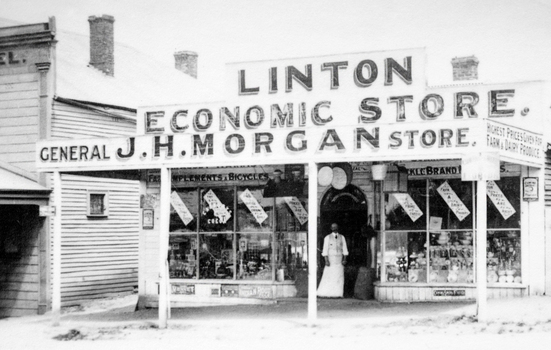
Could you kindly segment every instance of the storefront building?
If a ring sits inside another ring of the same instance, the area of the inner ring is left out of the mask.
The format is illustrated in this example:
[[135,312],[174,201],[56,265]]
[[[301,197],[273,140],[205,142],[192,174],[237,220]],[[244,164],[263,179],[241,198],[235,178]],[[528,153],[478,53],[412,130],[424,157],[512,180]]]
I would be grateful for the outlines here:
[[380,301],[474,300],[480,277],[487,283],[490,298],[544,294],[545,290],[544,179],[544,128],[548,118],[543,83],[457,85],[429,88],[425,82],[425,50],[415,49],[247,63],[227,64],[224,102],[216,103],[143,107],[138,112],[137,136],[128,138],[45,141],[37,144],[37,168],[46,172],[102,171],[125,169],[141,169],[143,194],[139,284],[142,305],[159,305],[193,302],[243,302],[306,295],[315,300],[315,283],[323,264],[318,265],[321,243],[332,221],[339,224],[351,252],[344,294],[353,297],[355,278],[361,267],[371,268],[376,276],[375,297]]

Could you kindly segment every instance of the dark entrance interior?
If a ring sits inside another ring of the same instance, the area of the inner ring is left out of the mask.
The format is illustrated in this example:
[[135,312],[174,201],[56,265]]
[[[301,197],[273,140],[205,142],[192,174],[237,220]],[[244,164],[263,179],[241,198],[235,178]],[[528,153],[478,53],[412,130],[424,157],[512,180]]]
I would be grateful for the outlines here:
[[345,274],[344,297],[350,298],[354,296],[354,288],[359,267],[363,266],[367,266],[367,238],[361,234],[361,228],[367,224],[367,202],[364,194],[359,188],[353,185],[349,185],[342,190],[330,189],[322,199],[320,210],[320,228],[318,232],[318,284],[319,284],[325,263],[321,255],[321,249],[323,246],[323,240],[326,235],[331,232],[330,227],[333,222],[339,224],[339,232],[345,236],[349,252],[348,263],[345,267]]

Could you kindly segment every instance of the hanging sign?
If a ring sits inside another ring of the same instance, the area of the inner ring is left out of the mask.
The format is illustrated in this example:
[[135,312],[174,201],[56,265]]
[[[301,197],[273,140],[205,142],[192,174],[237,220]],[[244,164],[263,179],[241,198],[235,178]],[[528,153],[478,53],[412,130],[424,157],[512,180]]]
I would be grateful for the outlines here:
[[230,219],[231,215],[225,205],[223,204],[212,190],[209,190],[204,196],[205,201],[208,203],[209,207],[213,210],[214,214],[220,221],[220,223],[224,224]]
[[462,181],[494,180],[500,180],[500,163],[499,154],[495,152],[491,153],[487,152],[485,153],[468,153],[463,156],[461,164],[461,177]]
[[509,201],[505,196],[501,190],[494,181],[487,181],[487,195],[492,201],[495,206],[499,211],[505,220],[506,220],[516,212],[515,210]]
[[298,199],[297,197],[283,197],[285,201],[292,211],[297,219],[300,223],[302,225],[308,221],[308,213],[305,209],[302,204]]
[[185,204],[175,190],[171,194],[171,204],[179,216],[186,226],[192,221],[195,219]]
[[405,193],[393,193],[393,195],[398,202],[411,219],[414,222],[424,214],[409,194]]
[[454,191],[446,180],[442,185],[437,188],[437,190],[440,195],[444,200],[460,221],[463,221],[466,216],[470,215],[470,211],[468,209]]
[[258,223],[261,224],[269,217],[257,200],[249,190],[250,189],[246,189],[240,196],[241,199],[255,218]]

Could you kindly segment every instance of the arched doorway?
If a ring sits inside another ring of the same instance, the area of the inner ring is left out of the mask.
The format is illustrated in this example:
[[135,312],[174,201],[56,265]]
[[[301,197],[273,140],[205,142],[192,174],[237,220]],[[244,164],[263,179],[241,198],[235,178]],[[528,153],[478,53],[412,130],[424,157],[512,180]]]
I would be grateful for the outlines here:
[[[348,258],[348,263],[345,269],[345,276],[344,297],[353,297],[354,293],[354,287],[358,270],[360,266],[367,266],[367,238],[361,234],[362,228],[367,222],[368,209],[366,197],[362,191],[357,187],[353,185],[348,185],[344,189],[340,190],[332,188],[326,192],[321,201],[320,210],[320,229],[318,232],[318,248],[323,247],[323,239],[330,231],[330,227],[333,222],[339,224],[339,232],[345,236],[350,254]],[[324,265],[324,260],[319,252],[320,272]]]

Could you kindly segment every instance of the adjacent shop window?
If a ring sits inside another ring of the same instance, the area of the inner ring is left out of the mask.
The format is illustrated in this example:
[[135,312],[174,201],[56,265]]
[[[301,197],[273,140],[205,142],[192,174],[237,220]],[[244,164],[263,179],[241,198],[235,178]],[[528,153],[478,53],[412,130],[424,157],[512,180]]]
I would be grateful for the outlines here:
[[269,186],[225,186],[223,187],[185,188],[175,189],[171,195],[171,214],[169,244],[169,269],[171,278],[255,280],[281,281],[294,278],[297,268],[306,268],[306,234],[308,213],[305,199],[294,196],[274,197]]
[[498,181],[488,181],[488,202],[487,206],[488,218],[488,254],[487,258],[488,268],[488,283],[522,283],[521,266],[520,205],[520,178],[503,178]]
[[87,194],[87,217],[107,217],[109,214],[109,196],[108,192],[97,192],[89,191]]
[[[428,179],[408,181],[408,193],[384,193],[386,214],[383,251],[378,260],[380,267],[382,254],[385,262],[386,282],[470,283],[474,282],[474,247],[473,242],[476,235],[474,209],[476,201],[476,188],[473,182],[463,182],[459,179]],[[516,176],[488,182],[488,205],[487,209],[488,225],[488,283],[521,283],[520,210],[520,180]]]

